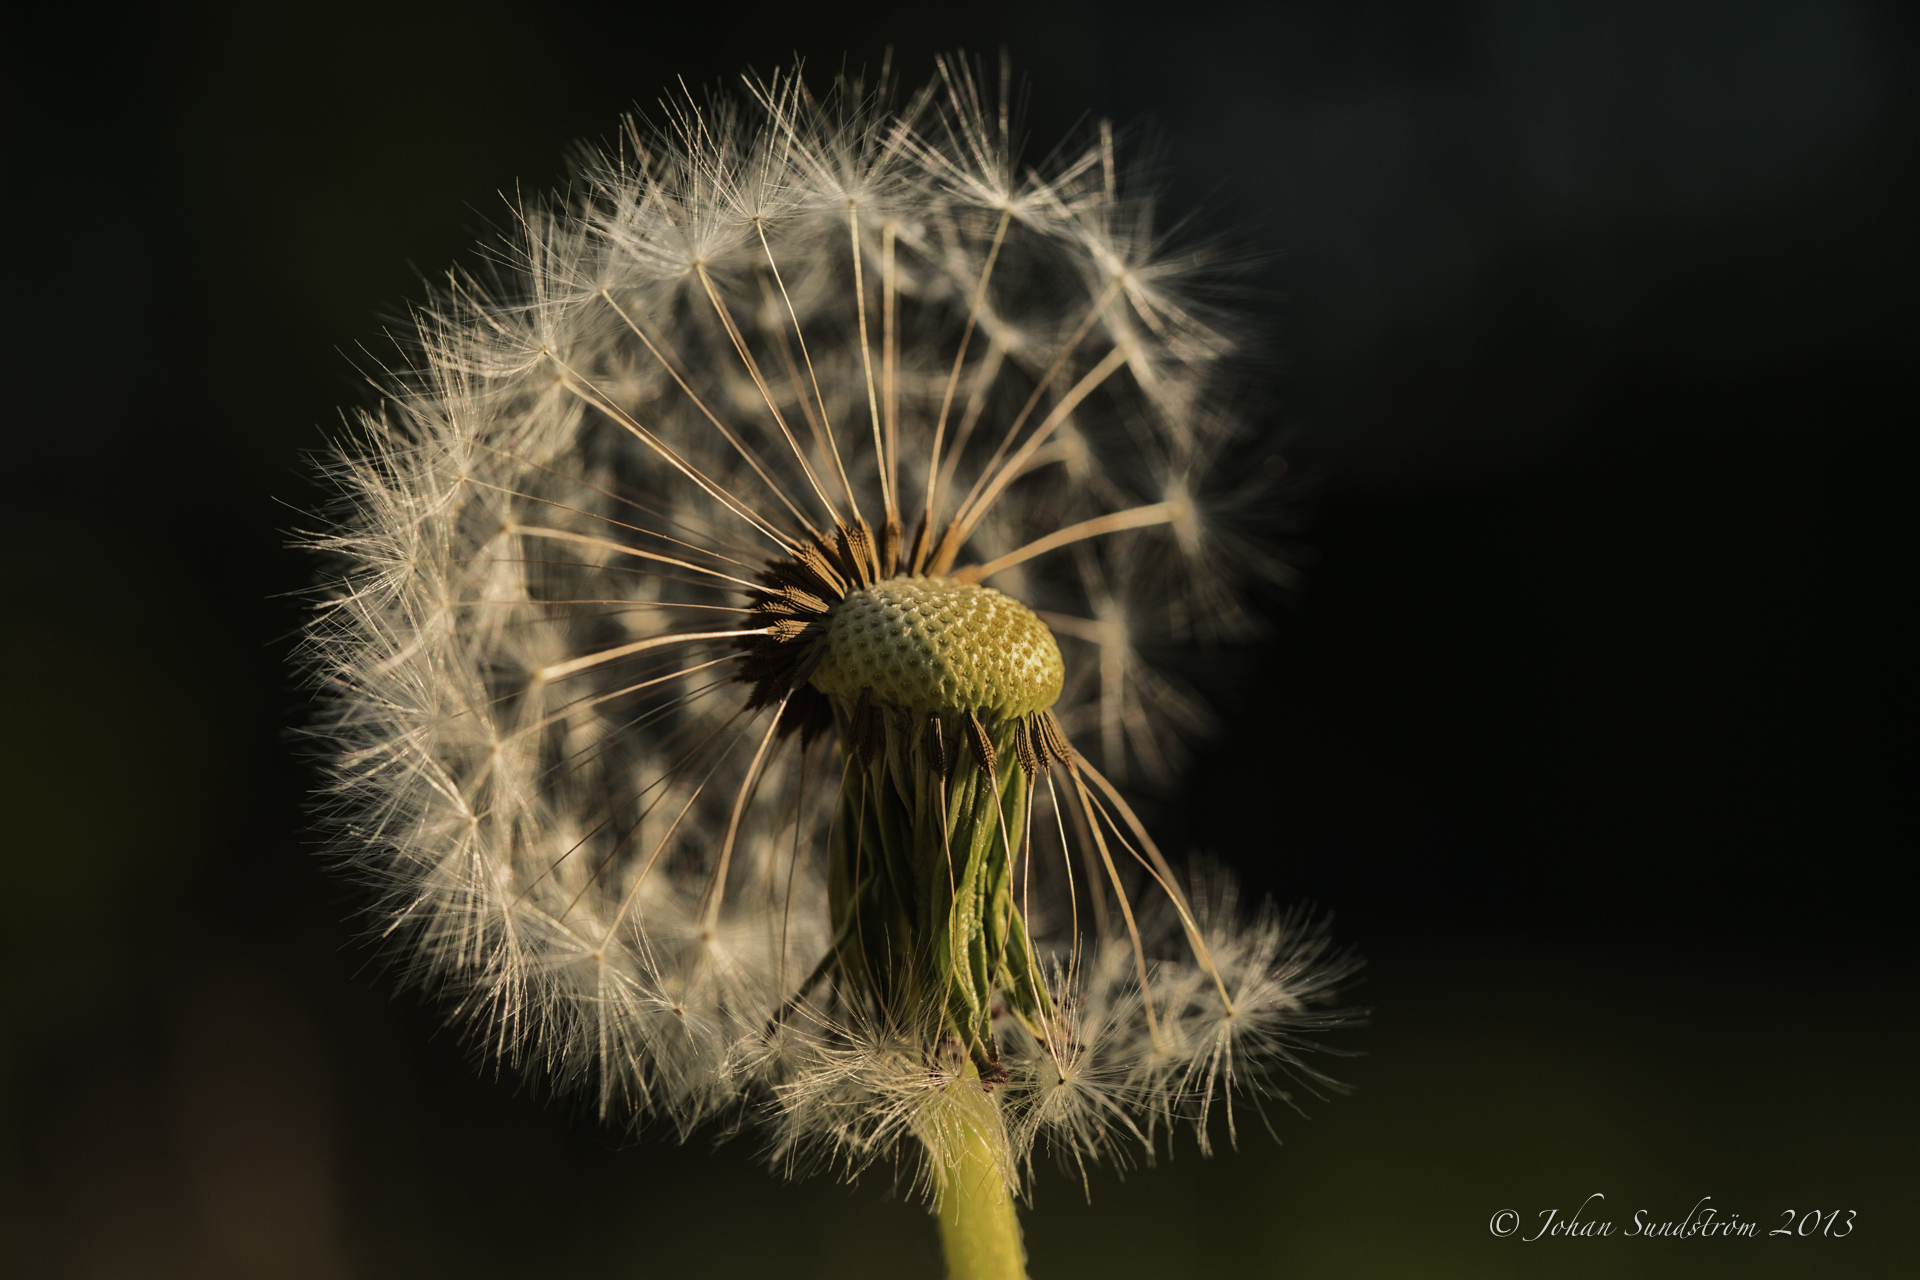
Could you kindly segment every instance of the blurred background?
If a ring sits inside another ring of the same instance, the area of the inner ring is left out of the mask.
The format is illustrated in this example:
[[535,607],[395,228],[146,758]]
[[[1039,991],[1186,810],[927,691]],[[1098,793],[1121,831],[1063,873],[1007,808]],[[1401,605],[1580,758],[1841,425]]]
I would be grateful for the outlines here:
[[[1203,672],[1223,728],[1158,822],[1171,847],[1213,849],[1264,893],[1321,906],[1370,963],[1352,998],[1375,1011],[1331,1068],[1356,1091],[1243,1120],[1239,1150],[1079,1181],[1045,1172],[1026,1222],[1036,1277],[1904,1275],[1917,1235],[1913,910],[1895,869],[1912,845],[1912,706],[1896,655],[1897,600],[1909,593],[1919,107],[1912,11],[1868,3],[1058,3],[625,5],[188,3],[129,18],[77,7],[11,22],[0,93],[12,252],[4,477],[7,560],[4,912],[0,912],[0,1272],[26,1277],[937,1276],[932,1227],[885,1182],[785,1184],[758,1168],[753,1140],[626,1138],[473,1062],[432,1006],[393,990],[350,920],[357,898],[318,864],[301,812],[309,777],[287,743],[305,699],[285,667],[311,562],[285,545],[318,497],[303,460],[365,395],[351,361],[508,210],[500,195],[563,182],[566,150],[684,80],[697,89],[804,55],[816,73],[893,57],[910,84],[950,47],[1013,54],[1035,159],[1089,114],[1147,128],[1166,159],[1167,205],[1247,245],[1266,361],[1259,411],[1290,457],[1301,587],[1269,601],[1270,639]],[[1573,1209],[1598,1191],[1587,1217],[1680,1219],[1700,1200],[1768,1230],[1813,1209],[1856,1212],[1848,1239],[1499,1240],[1491,1215]]]

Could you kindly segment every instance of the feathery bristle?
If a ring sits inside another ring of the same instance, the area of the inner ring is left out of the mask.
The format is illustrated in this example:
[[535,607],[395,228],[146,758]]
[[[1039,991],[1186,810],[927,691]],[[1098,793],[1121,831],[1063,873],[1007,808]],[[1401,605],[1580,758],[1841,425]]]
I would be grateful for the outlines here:
[[[1204,248],[1167,249],[1147,198],[1116,186],[1107,133],[1039,170],[1016,162],[1006,118],[961,63],[943,63],[936,83],[895,110],[888,88],[843,79],[815,98],[793,72],[747,83],[746,101],[676,102],[587,165],[577,202],[520,207],[515,245],[487,279],[457,274],[418,314],[406,360],[329,469],[341,495],[331,530],[314,540],[339,569],[308,633],[304,658],[323,693],[335,848],[379,896],[377,911],[413,979],[444,991],[489,1051],[592,1095],[611,1118],[667,1117],[682,1130],[740,1108],[771,1115],[777,1157],[859,1167],[911,1136],[935,1145],[958,1113],[946,1088],[985,1090],[1010,1181],[1039,1143],[1095,1160],[1120,1136],[1152,1145],[1176,1117],[1206,1129],[1215,1102],[1273,1069],[1298,1070],[1299,1030],[1327,1026],[1332,965],[1317,934],[1290,917],[1236,915],[1218,874],[1198,891],[1173,875],[1108,779],[1168,777],[1183,734],[1205,726],[1195,698],[1145,655],[1248,632],[1244,586],[1285,572],[1256,529],[1270,500],[1229,394],[1232,331],[1205,297],[1215,267]],[[857,985],[834,912],[878,883],[864,827],[921,787],[941,805],[986,796],[980,846],[1000,881],[980,887],[971,1027],[959,1043],[950,991],[906,1018],[895,977]],[[826,681],[831,622],[857,593],[923,573],[988,597],[1004,592],[1059,646],[1046,695],[1012,706],[896,707]]]

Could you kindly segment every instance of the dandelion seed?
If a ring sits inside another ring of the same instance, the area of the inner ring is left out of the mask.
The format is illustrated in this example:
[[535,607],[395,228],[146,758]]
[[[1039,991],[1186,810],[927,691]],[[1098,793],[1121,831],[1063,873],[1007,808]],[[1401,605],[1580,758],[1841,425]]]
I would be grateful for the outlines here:
[[1222,390],[1231,334],[1200,301],[1201,259],[1164,253],[1148,201],[1120,190],[1111,132],[1043,172],[1016,165],[1006,111],[962,64],[943,62],[936,82],[897,111],[856,80],[813,98],[796,72],[749,83],[745,102],[684,103],[587,164],[576,204],[522,209],[513,248],[486,280],[457,275],[417,320],[409,362],[387,381],[385,407],[331,463],[342,509],[315,542],[339,563],[305,651],[324,690],[334,829],[418,982],[445,991],[488,1049],[586,1093],[610,1119],[667,1118],[684,1133],[715,1116],[760,1121],[784,1169],[902,1161],[935,1202],[954,1276],[1024,1275],[1013,1204],[1037,1148],[1076,1165],[1150,1157],[1178,1122],[1208,1141],[1210,1118],[1281,1071],[1307,1077],[1300,1034],[1338,1021],[1323,1006],[1348,967],[1301,918],[1239,912],[1222,873],[1187,879],[1159,853],[1114,780],[1164,775],[1205,713],[1147,654],[1246,632],[1246,581],[1281,570],[1241,520],[1261,502],[1225,462],[1242,436]]

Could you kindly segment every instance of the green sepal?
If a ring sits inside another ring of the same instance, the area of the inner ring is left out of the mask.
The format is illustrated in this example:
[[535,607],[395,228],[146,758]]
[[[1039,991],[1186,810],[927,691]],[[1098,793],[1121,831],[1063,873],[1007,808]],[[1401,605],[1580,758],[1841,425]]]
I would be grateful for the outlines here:
[[[991,776],[982,768],[959,725],[951,720],[942,726],[946,775],[933,768],[942,754],[931,749],[925,720],[882,709],[867,759],[854,749],[836,814],[830,855],[829,888],[839,970],[848,983],[895,1027],[958,1040],[983,1076],[995,1075],[999,1059],[991,1027],[995,991],[1028,1022],[1049,1015],[1052,1005],[1030,961],[1031,944],[1012,893],[1013,862],[1024,853],[1029,781],[1013,758],[1014,721],[985,727],[999,768]],[[853,743],[850,708],[835,701],[842,743]]]

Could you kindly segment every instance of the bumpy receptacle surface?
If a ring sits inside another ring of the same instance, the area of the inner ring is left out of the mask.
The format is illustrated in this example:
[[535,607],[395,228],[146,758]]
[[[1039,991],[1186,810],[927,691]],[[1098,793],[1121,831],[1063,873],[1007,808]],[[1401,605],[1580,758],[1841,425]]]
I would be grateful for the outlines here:
[[1052,705],[1061,691],[1064,670],[1059,648],[1049,629],[1023,604],[991,588],[941,578],[899,577],[850,594],[833,609],[824,643],[827,651],[810,680],[822,692],[851,701],[870,688],[872,702],[920,714],[958,715],[970,711],[989,721],[1024,716]]

